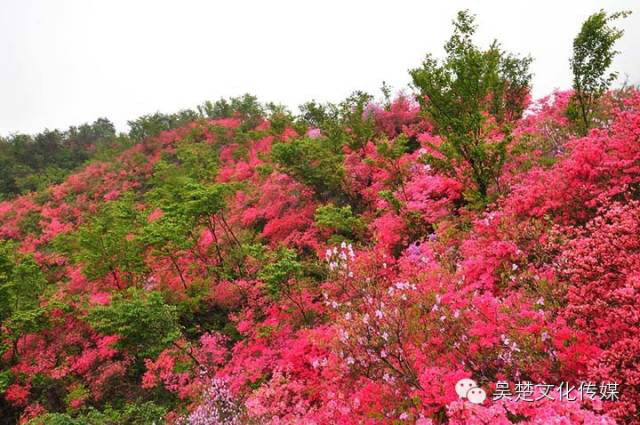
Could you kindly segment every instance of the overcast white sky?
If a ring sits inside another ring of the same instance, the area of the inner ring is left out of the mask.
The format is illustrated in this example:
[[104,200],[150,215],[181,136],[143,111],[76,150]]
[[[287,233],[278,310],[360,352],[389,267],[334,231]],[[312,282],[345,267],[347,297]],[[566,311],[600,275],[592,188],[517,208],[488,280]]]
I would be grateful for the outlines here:
[[533,56],[534,96],[548,95],[555,88],[568,88],[571,83],[568,61],[572,41],[585,17],[605,6],[608,11],[631,9],[635,14],[617,24],[627,32],[617,46],[621,53],[612,67],[634,83],[640,82],[640,2],[636,1],[428,1],[307,1],[87,0],[0,0],[0,136],[16,132],[38,132],[46,128],[64,128],[106,116],[121,130],[127,130],[126,120],[155,111],[172,112],[211,100],[250,92],[264,101],[283,103],[293,110],[306,100],[339,101],[358,88],[378,95],[383,79],[398,91],[409,84],[407,69],[418,66],[427,51],[442,56],[442,45],[451,32],[451,23],[456,11],[467,7],[478,16],[478,42],[484,45],[496,37],[507,50]]

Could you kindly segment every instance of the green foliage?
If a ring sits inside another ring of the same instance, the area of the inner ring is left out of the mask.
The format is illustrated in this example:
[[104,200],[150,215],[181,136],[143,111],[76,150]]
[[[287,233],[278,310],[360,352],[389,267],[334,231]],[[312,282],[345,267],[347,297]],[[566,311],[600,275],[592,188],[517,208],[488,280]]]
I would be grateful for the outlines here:
[[169,114],[159,112],[145,115],[127,122],[130,128],[129,137],[137,142],[157,135],[161,132],[182,127],[189,123],[206,119],[216,119],[236,116],[243,119],[240,131],[244,131],[254,128],[259,122],[264,114],[264,109],[255,96],[247,94],[239,97],[233,97],[228,100],[223,98],[215,102],[207,101],[193,109],[186,109]]
[[352,149],[362,149],[368,141],[372,139],[375,133],[375,127],[374,116],[367,109],[374,97],[364,92],[356,92],[339,104],[339,114],[341,126],[347,130],[347,145]]
[[[475,185],[472,193],[467,196],[480,203],[486,203],[489,185],[498,178],[506,158],[506,146],[509,140],[510,127],[522,114],[528,92],[531,75],[528,71],[531,59],[527,57],[522,58],[503,52],[495,40],[487,50],[482,50],[473,44],[472,39],[476,29],[473,16],[466,11],[458,12],[452,36],[445,45],[446,59],[441,62],[428,55],[421,67],[410,71],[413,83],[420,93],[419,100],[424,111],[432,121],[438,134],[445,140],[437,149],[443,157],[429,156],[427,160],[442,171],[451,173],[462,164],[468,167],[470,176]],[[497,126],[503,135],[500,140],[488,140],[493,126]]]
[[119,335],[120,337],[117,343],[118,348],[126,350],[140,358],[154,357],[170,344],[180,337],[181,333],[177,318],[176,307],[166,303],[161,293],[156,291],[144,291],[130,287],[125,293],[118,293],[114,295],[110,303],[106,305],[95,306],[87,313],[86,320],[94,329],[106,335]]
[[206,182],[214,180],[218,169],[218,151],[209,144],[194,141],[192,136],[187,136],[186,138],[176,143],[176,149],[174,154],[164,153],[161,160],[157,161],[154,166],[153,173],[150,183],[150,189],[146,194],[146,198],[149,203],[157,207],[162,207],[168,203],[179,201],[184,187],[190,182]]
[[[233,183],[200,183],[197,179],[186,176],[169,163],[161,161],[154,173],[155,188],[146,195],[151,205],[161,208],[163,215],[152,222],[143,224],[139,240],[143,246],[152,248],[151,254],[169,259],[178,273],[184,287],[187,288],[186,275],[177,261],[183,250],[190,250],[193,255],[198,257],[210,271],[211,262],[198,250],[194,248],[200,237],[202,226],[206,227],[212,234],[217,235],[221,232],[236,242],[236,248],[240,243],[226,221],[224,215],[226,200],[239,186]],[[212,246],[219,261],[219,269],[215,270],[219,277],[226,274],[233,265],[225,263],[220,247],[217,242]],[[241,268],[241,262],[236,265],[238,270]]]
[[328,138],[311,139],[305,136],[294,140],[274,144],[271,153],[273,160],[281,167],[283,171],[302,183],[311,187],[319,198],[326,199],[340,192],[344,173],[342,162],[343,156],[339,140]]
[[49,323],[49,312],[44,308],[34,306],[34,307],[27,309],[16,310],[6,319],[3,324],[7,332],[9,340],[16,342],[20,337],[28,334],[35,333],[45,328]]
[[236,97],[231,97],[229,100],[222,98],[215,102],[206,101],[197,108],[201,115],[210,119],[227,118],[235,115],[243,118],[252,117],[261,117],[265,110],[256,97],[247,93],[242,96]]
[[167,203],[177,200],[178,197],[176,187],[182,187],[187,181],[192,180],[187,176],[188,171],[179,164],[176,163],[175,159],[164,154],[162,158],[154,164],[152,176],[149,183],[149,189],[145,194],[145,198],[148,203],[155,207],[161,207]]
[[228,317],[229,310],[221,305],[216,301],[211,299],[208,285],[204,284],[192,284],[187,291],[188,296],[179,300],[176,305],[179,323],[181,327],[183,334],[187,339],[196,340],[205,332],[219,332],[228,337],[230,341],[238,341],[241,337],[234,324]]
[[[207,216],[212,216],[222,211],[225,206],[225,198],[234,191],[235,186],[231,184],[203,183],[192,172],[185,167],[175,165],[165,161],[158,161],[154,169],[153,188],[146,196],[152,205],[162,208],[166,212],[187,221],[189,225],[201,224],[208,221]],[[179,152],[180,157],[185,165],[192,161],[203,161],[213,166],[213,158],[197,158],[198,151],[188,149]]]
[[408,152],[408,138],[403,133],[397,137],[391,142],[385,139],[378,140],[376,143],[376,152],[382,157],[389,160],[395,160],[399,159],[402,155]]
[[332,231],[336,234],[345,238],[355,239],[365,228],[365,223],[358,217],[354,216],[350,205],[339,207],[332,204],[327,204],[317,208],[315,214],[315,221],[317,226],[322,229],[328,229]]
[[109,202],[88,222],[72,234],[59,236],[54,242],[54,246],[65,252],[76,261],[83,264],[85,275],[90,279],[97,279],[110,274],[119,288],[123,288],[128,284],[133,284],[138,276],[145,274],[146,267],[142,257],[143,247],[134,236],[139,231],[142,215],[135,207],[132,195],[124,193],[117,201]]
[[151,114],[144,115],[134,120],[126,122],[130,128],[129,135],[133,140],[140,141],[146,138],[154,136],[164,131],[180,127],[199,119],[200,117],[194,110],[186,109],[172,114],[166,114],[158,112]]
[[0,137],[0,199],[10,198],[19,194],[43,189],[52,184],[61,182],[69,173],[95,156],[96,152],[102,152],[107,149],[120,145],[113,124],[105,118],[100,118],[91,124],[84,124],[78,127],[73,126],[66,131],[48,130],[32,136],[21,134],[12,135],[6,138]]
[[164,214],[163,216],[145,225],[141,234],[139,237],[141,242],[146,246],[152,247],[159,252],[155,253],[162,256],[177,253],[192,246],[194,241],[188,239],[190,227],[175,214]]
[[79,384],[73,386],[64,398],[64,400],[67,406],[71,406],[75,400],[81,400],[85,399],[90,395],[88,390],[83,384]]
[[173,211],[187,220],[195,224],[201,224],[208,223],[211,217],[221,212],[225,206],[225,196],[231,192],[231,186],[223,184],[213,184],[205,185],[193,182],[189,182],[183,188],[184,190],[181,194],[181,202],[171,206]]
[[365,92],[357,91],[337,105],[332,103],[320,104],[314,101],[308,102],[300,106],[300,121],[307,126],[319,128],[326,137],[331,140],[333,145],[339,147],[346,145],[353,149],[361,149],[375,135],[375,124],[373,115],[368,113],[367,109],[374,97]]
[[12,374],[10,370],[2,370],[4,371],[0,371],[0,393],[3,393],[6,389],[11,383],[12,378]]
[[277,135],[282,134],[287,127],[293,125],[294,118],[290,111],[288,111],[286,107],[282,105],[278,105],[273,103],[268,103],[266,107],[269,114],[269,119],[271,126],[272,132]]
[[84,425],[88,424],[93,425],[142,425],[159,424],[163,423],[167,409],[152,402],[139,402],[135,403],[129,403],[120,408],[116,408],[109,406],[101,412],[91,407],[82,413],[77,415],[57,413],[49,413],[38,417],[28,422],[27,425]]
[[109,143],[98,143],[89,160],[103,161],[106,162],[113,161],[124,151],[132,147],[136,143],[133,139],[129,138],[127,134],[121,133],[109,140]]
[[384,190],[379,192],[379,196],[386,201],[387,201],[395,213],[399,214],[403,208],[403,205],[401,201],[396,197],[392,191],[388,190]]
[[282,247],[278,250],[276,255],[276,259],[262,268],[258,274],[258,278],[264,282],[270,295],[276,297],[278,296],[290,279],[299,278],[303,275],[303,269],[302,264],[298,261],[296,252],[291,249]]
[[197,107],[199,114],[204,117],[211,119],[215,119],[222,118],[231,117],[233,113],[233,110],[230,103],[226,99],[222,98],[217,101],[213,102],[208,100],[203,103]]
[[76,425],[85,424],[84,419],[80,418],[74,418],[68,414],[56,413],[49,413],[38,417],[28,422],[28,425]]
[[387,108],[391,105],[392,99],[392,93],[391,88],[386,81],[383,81],[380,90],[383,96],[385,109],[389,109]]
[[176,155],[181,170],[188,176],[200,181],[206,181],[213,180],[217,172],[218,168],[219,159],[217,150],[212,148],[212,146],[204,143],[194,143],[188,141],[182,141],[177,144]]
[[36,211],[29,211],[26,215],[24,219],[20,223],[20,231],[24,234],[28,234],[32,233],[38,236],[41,234],[41,230],[39,222],[42,218],[41,214]]
[[[46,310],[40,306],[40,297],[46,286],[46,280],[40,268],[31,255],[23,255],[18,253],[15,244],[5,241],[0,241],[0,392],[1,394],[12,381],[13,375],[9,367],[16,355],[15,349],[20,338],[28,334],[37,332],[45,328],[48,322],[48,318]],[[13,356],[6,365],[1,357],[8,348],[13,348]]]
[[28,322],[26,316],[35,314],[39,307],[39,297],[46,284],[45,277],[33,257],[18,254],[14,244],[6,241],[0,241],[0,322],[9,319],[15,321]]
[[573,43],[573,54],[570,63],[573,74],[573,87],[575,92],[567,112],[570,118],[579,122],[581,134],[585,134],[592,126],[593,116],[597,105],[597,101],[608,89],[617,76],[615,72],[607,74],[607,70],[610,66],[615,55],[619,53],[614,47],[615,42],[622,37],[624,31],[609,25],[614,20],[627,17],[631,12],[627,11],[618,12],[608,15],[604,10],[600,11],[592,15],[583,23],[580,31]]
[[242,118],[243,121],[239,130],[244,131],[254,128],[260,121],[264,115],[265,109],[255,96],[248,94],[238,97],[233,97],[228,100],[222,98],[214,103],[207,101],[198,107],[198,111],[202,117],[212,119],[234,117]]

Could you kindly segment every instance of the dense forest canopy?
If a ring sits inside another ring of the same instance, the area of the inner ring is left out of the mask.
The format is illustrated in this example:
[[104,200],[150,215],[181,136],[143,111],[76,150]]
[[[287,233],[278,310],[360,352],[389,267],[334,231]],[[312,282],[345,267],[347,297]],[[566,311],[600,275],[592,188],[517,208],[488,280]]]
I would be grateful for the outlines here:
[[430,55],[410,73],[412,88],[394,97],[384,83],[381,98],[358,90],[340,103],[307,102],[297,115],[274,103],[263,104],[251,95],[211,102],[173,114],[153,113],[129,122],[130,132],[120,135],[106,118],[66,130],[0,139],[0,424],[67,425],[411,424],[640,424],[640,151],[640,91],[632,86],[615,87],[609,67],[622,32],[614,24],[629,14],[597,12],[582,25],[568,64],[574,73],[574,87],[532,100],[530,58],[505,51],[497,41],[486,48],[475,45],[475,16],[464,10],[457,15],[443,55]]

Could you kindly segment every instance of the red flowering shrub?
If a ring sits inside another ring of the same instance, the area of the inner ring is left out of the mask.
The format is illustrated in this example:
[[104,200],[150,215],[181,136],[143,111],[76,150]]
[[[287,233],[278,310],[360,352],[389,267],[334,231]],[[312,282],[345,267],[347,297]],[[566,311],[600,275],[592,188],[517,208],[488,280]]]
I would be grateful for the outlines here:
[[577,236],[568,243],[560,258],[559,270],[570,284],[567,296],[568,304],[565,310],[568,319],[574,321],[574,325],[590,334],[592,341],[602,350],[598,356],[592,359],[589,371],[590,378],[598,382],[617,382],[621,388],[620,400],[604,406],[615,417],[628,420],[636,416],[640,400],[640,392],[637,388],[640,357],[640,318],[637,308],[640,297],[640,276],[638,272],[640,265],[640,206],[637,200],[624,204],[615,201],[601,208],[596,216],[583,228],[576,229]]

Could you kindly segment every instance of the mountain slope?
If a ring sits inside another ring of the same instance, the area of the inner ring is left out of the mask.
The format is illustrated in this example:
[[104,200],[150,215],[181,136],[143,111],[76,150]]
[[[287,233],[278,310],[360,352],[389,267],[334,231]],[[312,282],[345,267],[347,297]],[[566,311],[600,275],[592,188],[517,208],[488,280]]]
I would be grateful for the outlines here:
[[[518,123],[508,147],[509,159],[490,192],[493,202],[478,208],[466,195],[472,183],[463,169],[444,173],[425,160],[440,140],[416,103],[402,97],[387,105],[355,103],[334,118],[294,120],[282,112],[258,119],[231,118],[200,121],[144,139],[111,162],[94,162],[56,186],[0,204],[0,261],[2,349],[0,380],[2,423],[37,417],[45,423],[148,423],[186,416],[186,423],[428,423],[447,420],[451,423],[549,423],[562,416],[581,423],[636,423],[639,393],[635,376],[640,358],[637,308],[639,281],[640,94],[633,90],[609,95],[606,125],[578,138],[565,114],[570,93],[560,92],[533,105]],[[618,383],[619,401],[491,401],[481,405],[463,404],[455,393],[456,380],[473,377],[491,397],[499,381],[547,384]]]

